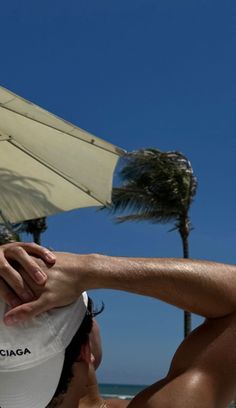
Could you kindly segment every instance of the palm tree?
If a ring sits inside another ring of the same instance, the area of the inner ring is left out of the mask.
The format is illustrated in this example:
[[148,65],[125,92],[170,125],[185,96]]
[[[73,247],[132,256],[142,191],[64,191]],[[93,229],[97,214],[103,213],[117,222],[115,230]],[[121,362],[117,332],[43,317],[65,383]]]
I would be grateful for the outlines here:
[[19,228],[20,232],[25,232],[29,234],[32,234],[34,242],[40,245],[41,243],[41,234],[47,229],[46,218],[47,217],[41,217],[43,218],[34,219],[26,221],[25,221],[21,224]]
[[18,232],[16,228],[8,221],[0,209],[0,221],[1,219],[0,228],[0,245],[1,245],[18,241],[20,241],[20,237]]
[[1,224],[0,227],[0,245],[1,245],[18,241],[20,241],[20,238],[17,232],[16,232],[11,229],[7,228],[4,224]]
[[41,243],[41,235],[47,228],[46,217],[24,221],[19,223],[11,224],[4,216],[0,211],[0,216],[2,219],[3,223],[0,223],[0,245],[12,242],[21,241],[20,234],[24,232],[32,235],[34,242],[40,245]]
[[[149,221],[153,223],[164,223],[174,222],[174,230],[178,231],[181,237],[183,249],[183,258],[189,258],[189,244],[188,239],[191,229],[191,225],[189,215],[189,211],[193,198],[196,193],[197,183],[196,177],[194,177],[191,165],[187,158],[179,152],[162,152],[158,149],[148,148],[128,153],[125,158],[126,162],[120,173],[121,179],[123,183],[121,187],[113,189],[111,210],[114,212],[121,212],[128,211],[127,215],[120,216],[116,217],[116,221],[120,223],[127,221]],[[184,336],[186,337],[191,331],[191,314],[188,312],[184,312]]]

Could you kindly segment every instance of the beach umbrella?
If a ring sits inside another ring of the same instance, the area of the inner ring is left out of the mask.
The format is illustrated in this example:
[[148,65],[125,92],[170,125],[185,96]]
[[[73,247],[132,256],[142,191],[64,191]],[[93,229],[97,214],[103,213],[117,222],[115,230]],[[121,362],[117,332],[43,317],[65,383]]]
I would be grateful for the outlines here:
[[111,196],[113,173],[118,159],[125,151],[89,133],[18,96],[4,88],[0,86],[0,214],[3,221],[13,223],[42,217],[62,211],[66,211],[77,208],[106,205],[111,202]]

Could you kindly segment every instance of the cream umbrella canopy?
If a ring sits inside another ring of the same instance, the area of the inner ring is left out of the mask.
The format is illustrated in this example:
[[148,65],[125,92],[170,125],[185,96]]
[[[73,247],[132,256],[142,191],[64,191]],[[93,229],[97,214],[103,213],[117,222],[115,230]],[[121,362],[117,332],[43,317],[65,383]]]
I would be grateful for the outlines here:
[[105,205],[111,201],[111,196],[113,173],[118,160],[125,151],[105,141],[52,114],[36,105],[16,95],[0,86],[0,209],[3,220],[12,223],[47,216],[51,214],[76,208]]

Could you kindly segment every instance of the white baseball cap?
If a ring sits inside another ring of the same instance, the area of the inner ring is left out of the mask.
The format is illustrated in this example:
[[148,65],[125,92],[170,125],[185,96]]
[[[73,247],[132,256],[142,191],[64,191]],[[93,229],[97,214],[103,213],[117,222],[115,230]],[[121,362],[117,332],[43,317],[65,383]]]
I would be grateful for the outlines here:
[[3,322],[3,316],[9,308],[6,304],[0,301],[0,408],[45,408],[52,398],[56,390],[61,374],[64,361],[65,351],[81,324],[86,312],[88,300],[87,294],[83,293],[77,301],[68,306],[51,310],[35,318],[29,322],[22,323],[15,326],[6,326]]

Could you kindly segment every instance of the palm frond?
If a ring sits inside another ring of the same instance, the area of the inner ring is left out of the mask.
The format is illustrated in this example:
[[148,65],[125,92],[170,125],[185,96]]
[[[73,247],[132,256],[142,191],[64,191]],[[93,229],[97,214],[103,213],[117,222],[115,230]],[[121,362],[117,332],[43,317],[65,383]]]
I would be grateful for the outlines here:
[[148,148],[128,153],[125,157],[125,164],[121,171],[121,179],[124,181],[121,187],[113,189],[111,211],[121,213],[125,211],[133,213],[118,219],[127,220],[135,220],[140,219],[143,213],[145,220],[149,219],[152,223],[155,214],[158,223],[163,216],[163,222],[170,222],[165,219],[171,220],[176,219],[181,215],[187,214],[193,198],[196,193],[197,181],[193,174],[193,170],[189,161],[182,153],[176,151],[162,152],[158,149]]
[[34,234],[35,232],[36,231],[40,233],[42,233],[47,230],[46,217],[41,217],[43,218],[34,219],[22,222],[20,229],[21,232],[25,232],[29,234]]
[[126,162],[121,172],[121,177],[123,181],[123,188],[130,188],[130,183],[144,189],[146,187],[146,192],[150,192],[157,196],[159,200],[166,200],[179,203],[183,207],[189,207],[196,192],[197,184],[196,178],[193,175],[191,164],[183,154],[178,152],[160,152],[160,150],[154,149],[146,149],[127,154],[126,158]]
[[176,219],[175,215],[170,215],[163,216],[163,214],[151,213],[146,213],[148,214],[143,213],[137,214],[139,213],[135,214],[130,214],[122,216],[119,216],[115,217],[115,222],[118,223],[122,223],[128,221],[137,221],[135,222],[144,221],[148,221],[154,224],[157,223],[165,224],[171,222]]
[[141,212],[147,212],[145,211],[153,212],[157,211],[165,213],[172,213],[179,214],[181,211],[181,207],[178,206],[178,202],[173,204],[173,199],[171,196],[163,202],[159,197],[144,189],[117,188],[113,190],[113,197],[112,195],[113,204],[110,209],[113,213],[116,212],[130,211]]

